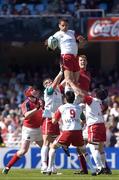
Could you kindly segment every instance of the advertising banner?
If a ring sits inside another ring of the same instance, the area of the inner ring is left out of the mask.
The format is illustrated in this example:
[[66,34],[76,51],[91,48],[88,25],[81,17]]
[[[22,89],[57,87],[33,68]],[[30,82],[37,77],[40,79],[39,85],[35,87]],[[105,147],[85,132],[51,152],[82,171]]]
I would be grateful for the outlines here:
[[[68,169],[78,169],[80,166],[77,154],[75,148],[72,147],[68,150],[70,150],[70,157],[67,157],[62,148],[57,149],[56,152],[56,160],[55,165],[56,163],[56,168],[61,169],[59,168]],[[13,167],[14,168],[19,168],[17,169],[24,168],[30,169],[33,168],[39,168],[40,170],[41,164],[41,159],[40,148],[36,147],[31,147],[28,152],[27,152],[25,156],[24,156],[20,159],[16,163]],[[110,168],[113,169],[119,169],[119,148],[106,148],[106,154],[107,162]],[[0,148],[0,168],[6,167],[5,166],[18,149],[19,148]],[[95,165],[93,161],[92,157],[90,154],[93,164]]]
[[119,41],[119,17],[112,17],[110,18],[89,18],[88,23],[88,40],[91,41]]

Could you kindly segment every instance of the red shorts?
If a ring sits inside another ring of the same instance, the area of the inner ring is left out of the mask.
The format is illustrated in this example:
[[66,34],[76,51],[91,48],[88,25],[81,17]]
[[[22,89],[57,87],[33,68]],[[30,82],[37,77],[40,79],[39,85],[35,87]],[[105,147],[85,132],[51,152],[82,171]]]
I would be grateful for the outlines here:
[[42,128],[42,134],[45,135],[59,135],[60,134],[59,125],[58,123],[54,124],[53,124],[51,119],[47,118],[46,117],[43,121]]
[[79,66],[78,57],[72,54],[62,54],[61,57],[61,62],[63,65],[64,70],[68,70],[74,72],[78,72],[80,70]]
[[106,131],[105,124],[103,123],[97,123],[99,124],[95,124],[88,127],[88,142],[105,142],[106,140]]
[[65,131],[61,132],[59,136],[56,138],[55,142],[65,145],[70,146],[68,145],[79,146],[83,146],[84,144],[83,136],[82,135],[82,131],[80,130],[75,130],[71,131]]

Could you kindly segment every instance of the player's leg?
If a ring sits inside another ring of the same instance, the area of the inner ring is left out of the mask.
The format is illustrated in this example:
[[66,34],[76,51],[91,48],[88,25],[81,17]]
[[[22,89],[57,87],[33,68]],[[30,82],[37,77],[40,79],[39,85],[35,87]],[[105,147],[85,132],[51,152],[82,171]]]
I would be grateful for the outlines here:
[[84,156],[80,150],[79,148],[77,149],[78,155],[78,159],[80,160],[81,170],[74,173],[77,174],[88,174],[88,171],[86,161]]
[[47,135],[43,134],[43,144],[41,150],[41,171],[42,173],[47,170],[48,156],[49,150],[49,146],[51,139],[50,135],[45,134]]
[[85,146],[81,146],[83,147],[76,147],[80,149],[80,150],[83,154],[87,163],[91,170],[92,174],[92,175],[96,175],[96,170],[93,166],[91,161],[90,158],[89,154],[86,152],[86,150]]
[[103,167],[101,159],[101,155],[99,149],[99,143],[95,144],[91,144],[90,142],[89,147],[95,163],[96,164],[97,172],[98,175],[103,173]]
[[106,161],[106,158],[104,148],[104,142],[101,142],[100,145],[99,149],[101,157],[102,164],[103,168],[103,173],[106,174],[112,174],[112,173]]
[[66,81],[70,79],[70,80],[74,82],[74,73],[71,71],[66,69],[65,71],[64,69],[64,76]]
[[[80,166],[81,170],[79,171],[75,171],[74,174],[88,174],[88,171],[86,161],[84,156],[80,150],[79,147],[77,150],[78,154],[78,158],[80,162],[81,168]],[[88,138],[88,134],[86,126],[85,129],[83,131],[83,136],[84,144],[87,145]]]
[[73,73],[74,81],[76,84],[77,84],[79,80],[79,75],[80,77],[79,72],[78,70],[77,72],[75,72]]
[[49,158],[48,163],[47,174],[49,174],[49,176],[52,172],[52,168],[54,165],[55,153],[57,146],[57,144],[51,144],[49,152]]
[[7,174],[10,169],[23,155],[28,151],[30,143],[30,141],[26,140],[24,140],[21,145],[20,150],[16,152],[16,153],[11,159],[3,170],[2,172],[3,174]]
[[91,159],[90,161],[90,157],[86,151],[86,146],[85,148],[83,137],[81,129],[80,131],[74,131],[72,135],[72,145],[75,146],[77,146],[75,147],[81,151],[78,152],[80,152],[84,155],[85,159],[91,170],[92,174],[92,175],[96,175],[96,171],[92,164]]

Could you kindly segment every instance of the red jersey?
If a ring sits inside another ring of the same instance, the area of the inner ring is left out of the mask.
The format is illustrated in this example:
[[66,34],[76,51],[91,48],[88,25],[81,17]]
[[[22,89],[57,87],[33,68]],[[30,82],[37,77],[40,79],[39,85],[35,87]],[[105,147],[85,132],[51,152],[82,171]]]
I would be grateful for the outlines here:
[[[42,114],[43,110],[41,109],[40,109],[34,113],[30,118],[24,119],[23,124],[25,126],[29,128],[39,128],[42,124]],[[22,103],[21,107],[23,115],[28,111],[29,111],[35,108],[36,107],[36,103],[32,102],[28,99],[27,99]]]
[[79,79],[78,83],[79,81],[79,88],[83,89],[81,90],[89,91],[90,84],[91,80],[91,77],[89,72],[83,69],[80,69],[79,73],[80,73]]

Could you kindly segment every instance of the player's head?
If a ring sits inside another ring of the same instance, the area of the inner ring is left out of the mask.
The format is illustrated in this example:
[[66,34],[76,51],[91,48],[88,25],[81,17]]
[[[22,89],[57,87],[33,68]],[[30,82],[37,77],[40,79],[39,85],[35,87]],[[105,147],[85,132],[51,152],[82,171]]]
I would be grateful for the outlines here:
[[108,94],[108,93],[107,89],[101,88],[97,88],[93,90],[93,92],[97,98],[103,100],[107,98]]
[[79,67],[82,69],[86,69],[87,65],[87,59],[86,55],[81,55],[77,58],[79,58]]
[[73,91],[67,91],[65,94],[66,101],[69,103],[73,103],[75,98],[75,95]]
[[40,92],[38,90],[31,86],[29,86],[26,90],[25,88],[24,94],[26,97],[35,98],[39,98],[40,94]]
[[68,20],[64,18],[63,18],[59,20],[59,26],[60,30],[66,32],[68,29],[68,24],[69,26],[68,21]]
[[53,80],[51,78],[47,78],[43,80],[43,86],[46,88],[50,86],[52,84]]

